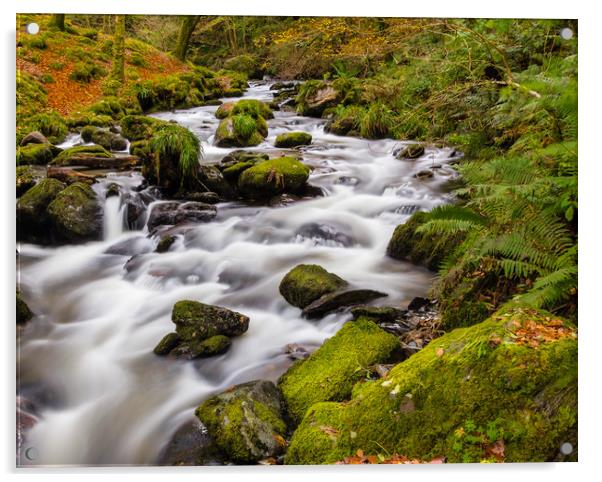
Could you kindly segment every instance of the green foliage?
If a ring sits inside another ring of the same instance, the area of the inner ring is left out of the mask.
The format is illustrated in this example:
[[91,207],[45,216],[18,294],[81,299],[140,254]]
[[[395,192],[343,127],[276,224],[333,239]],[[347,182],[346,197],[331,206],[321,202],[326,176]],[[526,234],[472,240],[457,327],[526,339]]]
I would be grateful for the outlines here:
[[196,177],[196,170],[198,169],[199,159],[202,154],[202,148],[198,139],[194,134],[187,129],[173,124],[165,124],[155,131],[149,144],[150,150],[158,155],[159,159],[163,157],[170,158],[177,158],[179,161],[179,167],[183,177]]
[[361,136],[371,139],[378,139],[388,137],[392,128],[395,124],[395,119],[392,111],[382,103],[378,102],[371,105],[363,117],[360,123],[360,132]]
[[232,117],[234,130],[237,136],[244,140],[248,140],[256,130],[256,123],[255,119],[251,116],[246,114],[242,114],[238,115],[235,115]]
[[82,83],[88,83],[93,80],[103,77],[107,75],[107,71],[102,67],[92,62],[77,62],[70,76],[71,79]]
[[26,118],[23,122],[18,124],[17,129],[17,139],[18,143],[27,133],[34,131],[38,131],[45,135],[51,143],[59,143],[64,139],[68,131],[65,121],[59,113],[53,111],[52,112],[36,114]]
[[272,119],[274,116],[269,106],[263,102],[253,99],[245,99],[239,101],[235,103],[231,111],[232,115],[243,114],[249,115],[255,119],[261,117],[264,119]]

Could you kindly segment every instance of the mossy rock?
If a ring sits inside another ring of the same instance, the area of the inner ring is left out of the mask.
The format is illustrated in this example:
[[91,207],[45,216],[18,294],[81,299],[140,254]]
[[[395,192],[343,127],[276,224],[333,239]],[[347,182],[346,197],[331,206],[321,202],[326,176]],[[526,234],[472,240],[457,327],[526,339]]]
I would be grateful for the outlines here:
[[58,194],[48,206],[48,211],[52,224],[53,231],[59,240],[70,242],[78,242],[99,239],[102,233],[102,210],[95,192],[89,185],[79,182],[75,182]]
[[327,108],[335,107],[341,99],[341,94],[333,84],[325,81],[311,80],[302,84],[296,98],[297,108],[297,112],[302,115],[316,117],[320,117]]
[[366,454],[398,454],[423,460],[445,455],[450,462],[496,461],[490,449],[496,444],[502,444],[505,462],[543,462],[557,457],[560,447],[577,429],[577,342],[575,328],[548,312],[514,306],[505,308],[481,324],[453,331],[433,341],[421,351],[394,367],[384,379],[363,382],[354,387],[352,400],[342,403],[317,403],[309,409],[291,441],[285,464],[315,464],[334,463],[361,450]]
[[31,319],[34,315],[28,306],[22,298],[18,290],[16,293],[16,324],[24,324]]
[[197,179],[202,185],[203,190],[207,189],[212,192],[216,193],[224,199],[233,199],[238,197],[232,185],[228,183],[223,174],[217,166],[204,164],[199,167],[197,174]]
[[461,233],[455,235],[427,236],[415,231],[428,220],[428,213],[424,212],[416,212],[403,224],[396,227],[387,248],[387,255],[395,259],[410,261],[417,264],[422,264],[432,270],[437,270],[442,261],[456,249],[461,244],[465,236]]
[[310,172],[309,168],[298,160],[292,157],[281,157],[259,163],[243,172],[238,179],[238,188],[241,194],[245,197],[253,199],[265,199],[283,193],[295,193],[300,191],[306,184]]
[[270,457],[275,457],[283,452],[286,444],[284,440],[286,433],[286,425],[283,419],[283,402],[278,389],[272,382],[262,380],[250,382],[236,386],[207,400],[196,409],[195,414],[206,427],[209,434],[231,461],[239,464],[252,463]]
[[112,154],[103,147],[99,145],[91,145],[87,146],[77,146],[66,149],[53,159],[52,164],[59,166],[69,166],[78,165],[78,161],[80,161],[84,158],[109,158],[113,157]]
[[17,148],[16,157],[16,165],[47,165],[54,157],[52,148],[51,148],[50,144],[33,144],[33,143]]
[[216,356],[225,353],[230,347],[232,342],[229,337],[222,335],[216,335],[199,342],[190,342],[182,344],[178,347],[175,350],[177,356],[185,356],[191,358],[200,358]]
[[169,354],[180,342],[180,336],[176,333],[172,332],[164,336],[161,340],[153,350],[154,354],[161,356]]
[[279,286],[279,293],[292,305],[300,308],[304,308],[324,295],[338,290],[345,287],[348,283],[337,275],[329,272],[320,266],[311,264],[301,264],[289,271],[282,280]]
[[86,142],[92,142],[103,147],[108,150],[119,151],[124,151],[127,147],[127,140],[120,135],[104,129],[93,126],[85,126],[81,132],[82,139]]
[[265,103],[255,99],[243,99],[234,104],[231,111],[231,115],[235,115],[244,114],[249,115],[255,119],[261,118],[264,119],[273,119],[274,117],[273,113],[269,106]]
[[244,147],[255,146],[261,143],[265,137],[261,132],[263,124],[257,119],[245,114],[226,117],[220,123],[216,131],[214,143],[220,147]]
[[42,180],[36,185],[28,190],[17,202],[17,229],[18,239],[25,241],[38,242],[46,241],[49,237],[50,218],[47,212],[47,208],[60,192],[66,188],[65,184],[55,179],[47,178]]
[[42,133],[37,131],[33,131],[26,135],[20,142],[20,146],[25,146],[29,144],[49,144],[48,140]]
[[152,137],[155,129],[159,126],[166,123],[157,119],[140,115],[127,115],[122,118],[120,122],[121,130],[123,136],[131,141],[149,140]]
[[249,323],[249,318],[242,314],[221,307],[204,304],[196,301],[186,300],[176,302],[172,311],[172,321],[176,326],[176,331],[181,338],[182,342],[191,343],[201,342],[218,335],[227,336],[237,336],[241,335],[247,331]]
[[308,408],[318,402],[331,401],[343,401],[350,398],[354,384],[364,376],[369,366],[389,361],[399,347],[397,338],[381,329],[372,321],[366,318],[361,318],[346,324],[307,359],[298,361],[279,379],[278,384],[284,396],[291,419],[298,423],[302,420]]
[[304,132],[292,132],[288,133],[284,133],[277,136],[275,142],[275,147],[288,148],[311,144],[312,140],[311,134]]
[[18,166],[16,169],[16,193],[17,197],[21,197],[23,194],[36,185],[38,177],[33,169],[29,166]]
[[398,148],[394,150],[393,154],[396,158],[401,160],[406,159],[416,159],[424,155],[425,151],[424,145],[419,143],[412,143]]
[[111,117],[106,115],[97,115],[88,111],[83,113],[78,113],[74,114],[66,119],[66,123],[69,128],[76,128],[85,126],[90,125],[98,127],[107,127],[113,124],[115,120]]

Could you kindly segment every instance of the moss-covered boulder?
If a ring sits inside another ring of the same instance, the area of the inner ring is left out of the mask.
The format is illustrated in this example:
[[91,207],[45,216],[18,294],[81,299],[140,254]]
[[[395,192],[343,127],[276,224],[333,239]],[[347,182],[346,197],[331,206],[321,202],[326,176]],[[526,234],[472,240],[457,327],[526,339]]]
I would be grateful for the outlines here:
[[398,454],[427,461],[437,456],[445,456],[451,462],[478,462],[482,460],[514,462],[548,461],[558,455],[560,445],[575,436],[577,420],[577,348],[576,331],[569,323],[547,312],[517,307],[507,307],[482,323],[468,328],[457,329],[431,342],[427,347],[393,368],[384,379],[363,382],[354,387],[352,400],[342,403],[317,403],[309,409],[291,441],[285,462],[289,464],[313,464],[332,463],[355,454],[360,449],[367,454]]
[[28,321],[34,316],[32,312],[26,303],[22,298],[20,293],[17,289],[16,294],[16,324],[20,325],[24,324]]
[[274,457],[282,453],[286,445],[284,438],[286,434],[286,425],[283,419],[283,402],[278,389],[271,381],[252,381],[232,388],[207,400],[196,409],[195,414],[206,427],[209,434],[215,441],[230,461],[240,464],[251,463],[270,457]]
[[224,102],[216,109],[215,116],[219,119],[224,119],[229,116],[230,116],[234,107],[235,103],[236,102]]
[[309,407],[318,402],[331,401],[342,401],[350,398],[354,384],[364,377],[369,366],[389,361],[400,346],[397,338],[381,329],[372,321],[366,318],[359,318],[358,320],[345,324],[334,337],[329,339],[307,359],[296,362],[280,379],[278,383],[286,402],[289,415],[296,423],[300,422]]
[[259,163],[243,171],[238,180],[238,189],[242,196],[253,199],[265,199],[283,193],[296,193],[302,190],[308,180],[310,171],[308,167],[298,160],[292,157],[281,157]]
[[36,185],[30,189],[18,200],[16,213],[17,219],[17,231],[18,239],[23,241],[38,242],[48,241],[50,234],[50,218],[47,211],[47,208],[60,192],[66,188],[65,184],[55,179],[48,178],[42,180]]
[[214,142],[218,147],[242,147],[255,146],[261,143],[267,135],[267,126],[263,118],[255,119],[251,116],[246,114],[240,114],[227,117],[221,121],[216,131]]
[[236,192],[232,185],[226,180],[223,174],[216,165],[202,164],[204,165],[199,166],[197,174],[197,179],[200,184],[201,189],[216,193],[224,199],[233,199],[238,197]]
[[16,165],[46,165],[53,159],[54,155],[50,144],[41,144],[31,143],[17,148],[16,157]]
[[268,160],[269,156],[264,153],[240,150],[237,150],[225,156],[217,167],[221,172],[224,178],[230,183],[235,185],[243,171],[261,162]]
[[271,108],[265,103],[255,99],[244,99],[234,103],[231,113],[233,115],[249,115],[255,119],[262,118],[266,120],[274,118]]
[[280,294],[292,305],[300,308],[304,308],[325,294],[332,293],[348,285],[348,283],[337,275],[329,272],[320,266],[311,264],[302,264],[297,266],[287,273],[280,283],[279,288]]
[[77,166],[87,162],[86,160],[99,158],[104,159],[113,158],[112,154],[103,147],[99,145],[89,145],[87,146],[76,146],[63,150],[52,162],[53,165],[62,166]]
[[139,141],[151,138],[155,129],[163,122],[159,120],[151,117],[139,115],[128,115],[121,119],[120,123],[122,135],[131,141]]
[[40,131],[34,131],[24,136],[20,143],[20,146],[25,146],[29,144],[50,144],[48,140]]
[[297,132],[284,133],[277,136],[275,142],[275,147],[288,148],[311,144],[312,140],[311,134],[305,132],[299,131],[295,131]]
[[79,242],[98,239],[102,236],[102,209],[98,201],[96,193],[89,185],[79,182],[75,182],[58,194],[48,206],[48,212],[52,225],[53,232],[58,240],[69,242]]
[[226,352],[231,344],[230,337],[239,336],[247,331],[249,323],[249,317],[222,307],[204,304],[196,301],[183,300],[175,303],[172,312],[172,321],[176,326],[176,333],[166,335],[154,349],[155,353],[161,355],[170,354],[177,357],[193,359],[193,358],[213,356]]
[[86,142],[92,142],[103,147],[108,150],[117,151],[124,151],[127,147],[127,142],[125,138],[118,134],[114,133],[109,130],[89,125],[84,127],[81,132],[82,139]]
[[387,248],[387,255],[395,259],[409,261],[427,266],[430,270],[437,270],[441,262],[457,248],[465,238],[461,232],[455,235],[444,235],[435,237],[417,233],[416,230],[428,220],[428,213],[424,212],[416,212],[403,224],[396,227]]

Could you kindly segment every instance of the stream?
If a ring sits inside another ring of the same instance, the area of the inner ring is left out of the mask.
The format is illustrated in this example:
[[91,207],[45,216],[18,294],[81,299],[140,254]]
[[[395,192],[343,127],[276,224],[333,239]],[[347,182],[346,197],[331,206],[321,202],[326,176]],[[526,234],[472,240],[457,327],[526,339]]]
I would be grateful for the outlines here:
[[[246,149],[278,156],[287,150],[273,148],[276,135],[289,131],[308,131],[313,137],[312,145],[301,148],[303,162],[312,168],[309,183],[322,189],[325,195],[284,206],[257,206],[234,201],[217,204],[218,216],[211,222],[182,231],[168,253],[154,253],[158,238],[149,236],[144,222],[153,204],[162,202],[152,188],[137,192],[143,178],[137,173],[110,173],[93,186],[104,203],[104,240],[80,245],[53,247],[19,244],[19,283],[25,299],[36,316],[21,333],[18,345],[18,385],[21,395],[37,404],[39,421],[27,432],[27,447],[35,447],[33,460],[20,460],[25,465],[143,465],[156,463],[162,449],[181,425],[194,418],[194,408],[209,396],[236,384],[260,378],[275,381],[292,363],[285,351],[286,344],[296,343],[314,350],[351,318],[349,313],[333,313],[316,322],[301,318],[301,310],[288,304],[278,293],[279,282],[290,269],[301,263],[315,263],[359,286],[389,293],[374,304],[405,306],[413,297],[426,295],[434,275],[426,269],[385,257],[386,247],[394,228],[417,210],[427,210],[451,200],[442,185],[456,173],[449,165],[453,149],[427,148],[424,156],[414,161],[397,160],[392,153],[401,142],[392,140],[367,140],[324,133],[324,120],[298,116],[294,112],[275,111],[266,141],[256,147]],[[185,298],[226,307],[251,317],[248,333],[234,339],[230,351],[217,357],[190,361],[155,356],[152,351],[161,338],[175,328],[170,318],[173,304]],[[219,121],[214,115],[214,105],[152,115],[184,125],[200,138],[204,152],[202,163],[215,163],[233,150],[214,147],[211,142]],[[143,198],[150,206],[135,223],[128,221],[124,207],[126,197]],[[253,82],[243,96],[269,102],[273,98],[267,82]],[[431,179],[415,179],[414,173],[440,163]],[[104,199],[109,183],[118,183],[122,194]],[[77,136],[70,136],[66,145],[78,142]]]

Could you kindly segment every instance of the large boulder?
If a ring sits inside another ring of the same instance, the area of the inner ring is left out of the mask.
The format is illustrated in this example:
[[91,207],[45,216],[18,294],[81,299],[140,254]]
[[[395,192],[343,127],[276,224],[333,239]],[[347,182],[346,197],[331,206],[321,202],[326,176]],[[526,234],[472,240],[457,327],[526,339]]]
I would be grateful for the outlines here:
[[17,235],[19,240],[34,242],[42,242],[49,239],[50,221],[50,216],[48,215],[47,208],[60,192],[66,188],[65,184],[55,179],[46,178],[42,180],[36,185],[23,194],[17,203],[16,215],[17,217]]
[[367,368],[372,365],[389,361],[399,347],[399,343],[395,336],[385,332],[369,319],[361,318],[346,324],[331,338],[305,360],[298,361],[281,377],[278,383],[285,399],[290,417],[297,423],[301,421],[308,408],[318,402],[331,401],[342,401],[350,398],[354,384],[365,376]]
[[[325,402],[312,405],[292,438],[285,462],[289,464],[319,464],[336,462],[358,452],[398,454],[424,460],[444,455],[450,462],[504,461],[509,462],[541,462],[555,459],[563,442],[576,440],[577,416],[577,337],[575,328],[555,315],[539,310],[509,306],[478,325],[455,330],[433,341],[423,349],[392,369],[385,378],[356,384],[350,401],[342,403]],[[288,391],[282,386],[285,397]]]
[[247,331],[249,323],[249,317],[222,307],[209,305],[189,300],[184,300],[176,302],[172,311],[172,321],[176,326],[176,332],[165,336],[154,349],[155,355],[172,355],[183,358],[194,358],[212,356],[226,352],[231,344],[230,337],[239,336]]
[[48,140],[41,132],[37,131],[33,131],[24,136],[20,143],[20,146],[25,146],[29,144],[51,144]]
[[24,324],[28,321],[34,316],[28,305],[26,303],[22,298],[20,293],[17,289],[16,294],[16,324],[20,325]]
[[219,106],[216,110],[215,115],[218,119],[223,119],[231,115],[232,111],[233,107],[234,109],[235,102],[225,102]]
[[297,266],[287,273],[280,283],[279,290],[280,294],[292,305],[303,309],[310,304],[324,295],[335,292],[342,288],[346,287],[348,283],[337,275],[329,272],[320,266],[311,264],[302,264]]
[[302,190],[306,185],[310,171],[308,167],[293,157],[282,157],[261,162],[243,171],[238,179],[238,189],[242,196],[252,199],[267,199],[273,196],[283,193],[296,193]]
[[195,413],[199,419],[206,427],[210,436],[214,439],[218,446],[230,461],[240,464],[251,463],[264,459],[277,456],[284,452],[285,445],[286,425],[284,421],[283,404],[280,392],[272,382],[260,380],[246,383],[236,386],[207,400],[196,409]]
[[94,191],[89,185],[79,182],[72,184],[58,194],[48,206],[48,214],[51,220],[53,233],[58,240],[68,242],[79,242],[99,239],[102,234],[102,209]]
[[290,148],[305,145],[311,144],[312,140],[312,135],[308,133],[300,131],[296,131],[294,132],[284,133],[277,136],[275,142],[275,147],[286,148]]

